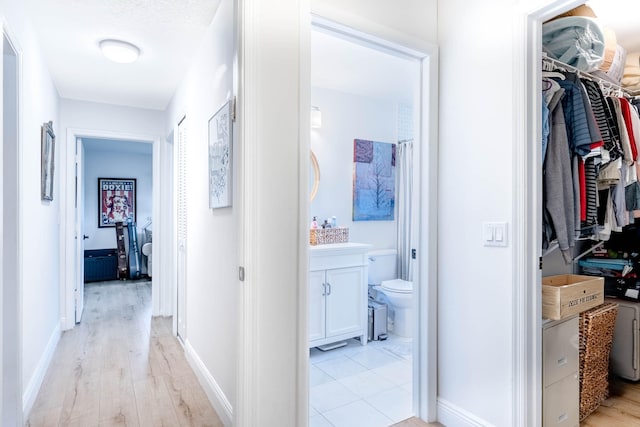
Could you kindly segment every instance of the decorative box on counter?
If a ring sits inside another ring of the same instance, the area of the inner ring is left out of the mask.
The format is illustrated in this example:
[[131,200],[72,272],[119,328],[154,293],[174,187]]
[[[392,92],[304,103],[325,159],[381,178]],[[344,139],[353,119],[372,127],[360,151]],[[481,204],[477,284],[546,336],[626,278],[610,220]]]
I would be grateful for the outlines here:
[[310,230],[310,245],[330,244],[337,243],[345,243],[349,241],[349,228],[345,227],[339,227],[335,228],[319,228]]
[[580,313],[604,303],[604,279],[601,277],[567,274],[562,275],[542,277],[542,316],[545,318],[555,320],[563,319],[572,315]]

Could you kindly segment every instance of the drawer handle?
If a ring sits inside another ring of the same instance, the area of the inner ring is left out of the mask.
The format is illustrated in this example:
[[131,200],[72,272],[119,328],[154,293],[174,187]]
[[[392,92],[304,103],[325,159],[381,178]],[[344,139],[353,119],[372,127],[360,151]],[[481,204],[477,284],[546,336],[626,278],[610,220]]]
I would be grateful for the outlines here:
[[560,366],[567,364],[567,357],[563,357],[557,360],[557,365]]
[[566,421],[568,418],[568,416],[566,412],[564,413],[562,413],[558,418],[558,423],[560,423]]

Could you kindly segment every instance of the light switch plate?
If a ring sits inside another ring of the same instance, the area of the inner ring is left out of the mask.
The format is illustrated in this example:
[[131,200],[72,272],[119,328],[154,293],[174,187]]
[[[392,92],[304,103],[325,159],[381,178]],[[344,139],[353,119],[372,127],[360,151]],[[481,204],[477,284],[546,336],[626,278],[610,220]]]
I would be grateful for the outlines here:
[[505,222],[482,222],[482,237],[484,246],[495,246],[504,247],[508,246],[507,223]]

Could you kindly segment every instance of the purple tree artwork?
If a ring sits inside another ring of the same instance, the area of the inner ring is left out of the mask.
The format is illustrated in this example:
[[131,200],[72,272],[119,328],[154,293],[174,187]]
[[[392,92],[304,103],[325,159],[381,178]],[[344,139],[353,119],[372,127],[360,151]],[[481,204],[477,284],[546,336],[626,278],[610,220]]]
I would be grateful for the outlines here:
[[395,207],[395,166],[396,144],[381,142],[354,139],[354,171],[353,194],[353,221],[393,220]]

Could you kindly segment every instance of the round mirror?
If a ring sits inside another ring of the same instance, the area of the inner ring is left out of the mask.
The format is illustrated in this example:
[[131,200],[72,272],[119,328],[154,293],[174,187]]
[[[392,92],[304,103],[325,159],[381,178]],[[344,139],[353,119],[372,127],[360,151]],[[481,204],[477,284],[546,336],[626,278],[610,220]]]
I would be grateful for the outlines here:
[[317,193],[320,178],[320,174],[318,162],[316,157],[313,151],[311,151],[311,164],[313,172],[313,175],[310,174],[310,200],[313,201]]

